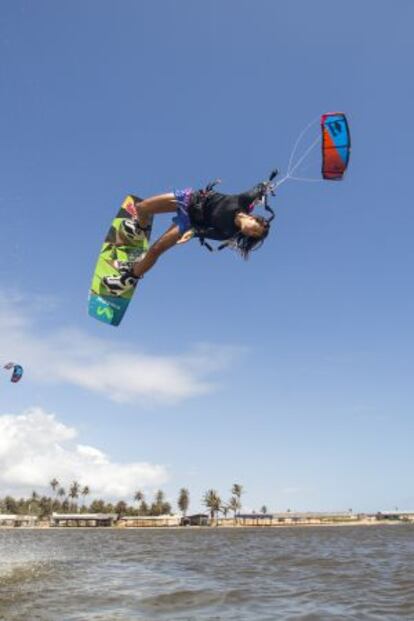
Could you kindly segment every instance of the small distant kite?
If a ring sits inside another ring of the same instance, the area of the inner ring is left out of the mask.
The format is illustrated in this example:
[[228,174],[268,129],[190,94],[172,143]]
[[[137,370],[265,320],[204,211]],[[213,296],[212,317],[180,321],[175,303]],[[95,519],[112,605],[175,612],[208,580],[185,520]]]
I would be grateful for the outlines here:
[[7,370],[13,370],[12,373],[10,380],[13,384],[19,382],[22,377],[23,373],[23,367],[20,365],[13,362],[7,362],[9,363],[5,364],[3,368]]

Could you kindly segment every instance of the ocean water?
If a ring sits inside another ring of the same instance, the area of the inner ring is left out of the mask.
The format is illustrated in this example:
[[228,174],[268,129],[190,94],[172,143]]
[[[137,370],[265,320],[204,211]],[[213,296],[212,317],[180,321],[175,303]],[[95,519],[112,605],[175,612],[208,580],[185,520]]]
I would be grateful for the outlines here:
[[6,621],[216,621],[220,620],[263,621],[414,620],[414,525],[379,526],[320,527],[259,529],[184,529],[172,530],[140,529],[122,530],[90,529],[0,530],[0,619]]

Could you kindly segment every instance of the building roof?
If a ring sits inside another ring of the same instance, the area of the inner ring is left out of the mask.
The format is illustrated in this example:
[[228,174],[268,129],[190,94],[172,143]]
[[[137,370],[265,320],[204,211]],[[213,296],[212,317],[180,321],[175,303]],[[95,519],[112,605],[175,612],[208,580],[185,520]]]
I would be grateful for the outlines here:
[[100,520],[117,519],[117,514],[97,513],[88,513],[90,514],[85,513],[67,514],[53,513],[51,517],[52,519],[69,520]]
[[202,517],[209,518],[209,514],[205,513],[196,513],[198,514],[193,514],[185,516],[185,517],[190,518],[197,518]]
[[9,514],[0,514],[0,521],[3,520],[13,520],[17,521],[30,520],[38,520],[38,517],[33,515],[29,515]]
[[354,516],[355,514],[351,512],[347,511],[334,511],[320,512],[316,511],[314,512],[310,511],[306,512],[298,512],[290,511],[292,512],[287,512],[273,513],[272,516],[279,518],[283,517],[290,518],[294,517],[297,518],[312,518],[335,517]]
[[168,514],[162,514],[164,515],[150,516],[138,515],[134,516],[126,515],[121,517],[120,519],[123,520],[160,520],[171,519],[169,520],[176,519],[181,519],[181,516],[180,516],[176,514],[172,515]]

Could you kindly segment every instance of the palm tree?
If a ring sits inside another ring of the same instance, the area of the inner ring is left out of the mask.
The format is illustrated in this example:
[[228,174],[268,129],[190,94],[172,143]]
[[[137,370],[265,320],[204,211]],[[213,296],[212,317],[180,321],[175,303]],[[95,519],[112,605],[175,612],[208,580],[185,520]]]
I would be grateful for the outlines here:
[[42,496],[39,501],[40,518],[44,518],[50,515],[52,511],[52,502],[51,498],[44,496]]
[[232,496],[228,504],[229,509],[234,512],[234,519],[236,519],[236,514],[238,511],[240,507],[240,504],[238,499],[236,496]]
[[267,514],[267,506],[265,505],[264,504],[261,508],[261,513],[263,514]]
[[163,491],[162,490],[158,490],[155,496],[154,502],[152,503],[151,508],[151,512],[150,510],[151,515],[161,515],[166,511],[168,503],[165,502],[165,495]]
[[137,490],[134,495],[134,501],[138,503],[140,503],[144,501],[144,494],[141,490]]
[[242,505],[241,504],[241,495],[244,493],[243,486],[239,484],[235,483],[232,488],[230,493],[238,499],[239,506],[238,509],[240,510]]
[[179,495],[178,501],[177,503],[179,508],[182,513],[183,517],[185,517],[189,506],[189,493],[188,489],[184,488],[181,488]]
[[215,515],[217,515],[220,510],[222,503],[221,499],[217,491],[213,489],[209,489],[205,494],[203,498],[203,502],[209,510],[211,519],[214,519]]
[[119,518],[125,515],[127,511],[128,508],[126,502],[121,500],[121,501],[118,502],[115,507],[115,511],[118,515],[118,519]]
[[56,491],[59,486],[59,481],[55,478],[53,478],[49,483],[54,493],[56,493]]
[[89,486],[85,485],[81,490],[81,492],[80,492],[83,497],[83,505],[84,505],[86,500],[86,496],[90,494],[90,490]]
[[32,494],[29,503],[29,513],[31,513],[31,509],[33,504],[36,503],[38,503],[39,499],[39,496],[36,491],[32,491]]
[[73,501],[79,497],[80,487],[79,483],[75,481],[71,484],[71,485],[69,489],[69,493],[68,495]]
[[220,508],[220,510],[225,518],[227,518],[227,513],[228,515],[229,510],[231,510],[230,504],[228,504],[224,503]]

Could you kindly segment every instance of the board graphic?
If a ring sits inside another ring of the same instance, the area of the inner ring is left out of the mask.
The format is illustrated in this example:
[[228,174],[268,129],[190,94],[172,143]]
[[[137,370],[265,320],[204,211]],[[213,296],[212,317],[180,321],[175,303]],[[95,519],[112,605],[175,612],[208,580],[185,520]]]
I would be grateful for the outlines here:
[[124,200],[110,227],[100,251],[95,269],[89,294],[88,312],[91,317],[108,324],[118,326],[122,319],[134,294],[136,285],[125,292],[120,296],[115,296],[108,291],[101,280],[106,276],[120,276],[118,268],[119,264],[131,263],[145,254],[148,249],[152,225],[152,218],[148,230],[142,233],[136,241],[132,242],[122,235],[120,228],[122,220],[129,220],[137,218],[137,211],[141,199],[133,195],[128,195]]

